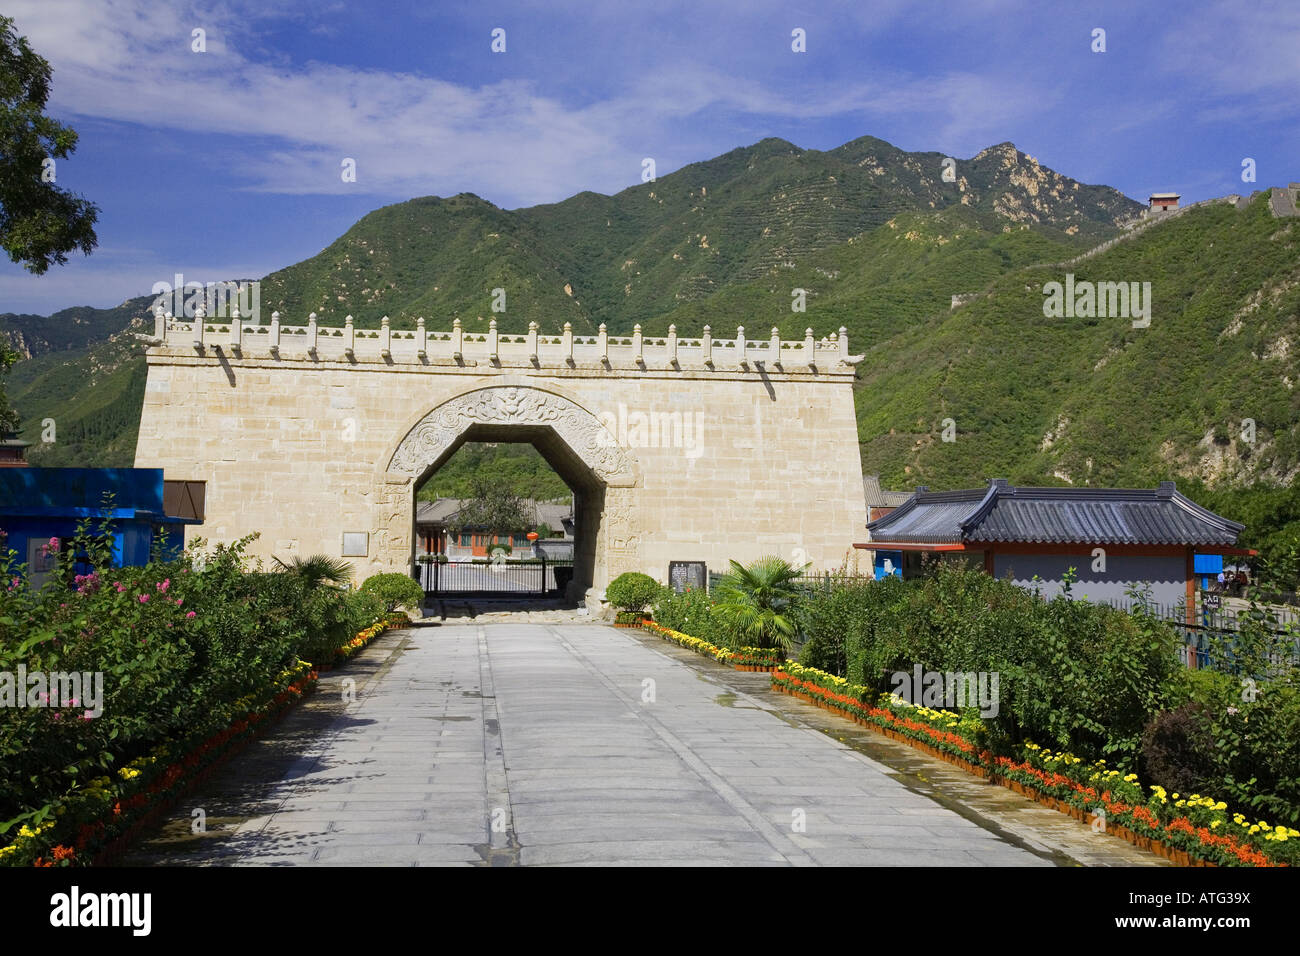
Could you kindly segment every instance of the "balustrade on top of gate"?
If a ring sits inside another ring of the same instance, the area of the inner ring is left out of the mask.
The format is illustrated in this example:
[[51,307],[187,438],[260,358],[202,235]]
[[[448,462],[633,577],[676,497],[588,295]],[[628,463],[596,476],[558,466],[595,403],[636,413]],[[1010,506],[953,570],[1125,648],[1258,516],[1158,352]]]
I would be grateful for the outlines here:
[[775,326],[767,339],[748,340],[744,326],[739,326],[733,339],[715,339],[707,324],[700,338],[679,337],[673,324],[664,336],[646,335],[638,323],[630,336],[610,335],[602,322],[596,335],[577,335],[567,321],[560,335],[542,335],[534,320],[526,333],[501,332],[492,318],[486,332],[466,331],[457,317],[450,331],[432,331],[421,316],[413,329],[395,329],[386,315],[377,329],[358,329],[349,314],[341,327],[320,325],[313,311],[304,326],[282,325],[280,313],[272,311],[269,324],[243,318],[235,305],[228,320],[210,320],[200,304],[192,319],[178,318],[156,306],[154,335],[142,337],[155,347],[190,350],[202,355],[212,348],[238,356],[374,365],[494,365],[501,366],[693,369],[755,371],[759,368],[781,372],[832,370],[856,365],[864,356],[850,355],[846,327],[818,340],[809,327],[802,340],[782,340]]

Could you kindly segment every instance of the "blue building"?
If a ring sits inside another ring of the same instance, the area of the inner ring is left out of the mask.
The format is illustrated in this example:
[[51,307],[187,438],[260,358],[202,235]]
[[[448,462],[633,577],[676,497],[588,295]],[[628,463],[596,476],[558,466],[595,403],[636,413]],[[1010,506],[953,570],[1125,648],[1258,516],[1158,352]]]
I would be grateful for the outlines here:
[[203,482],[165,481],[162,469],[110,468],[48,468],[0,466],[0,529],[5,535],[0,547],[17,552],[17,563],[26,564],[32,587],[42,586],[55,561],[48,545],[56,538],[59,551],[69,551],[71,538],[87,518],[95,526],[107,513],[115,566],[147,564],[157,543],[166,559],[178,556],[184,545],[184,526],[203,523]]
[[1223,554],[1209,554],[1195,553],[1194,558],[1194,572],[1199,579],[1199,590],[1211,590],[1218,582],[1219,576],[1224,570]]

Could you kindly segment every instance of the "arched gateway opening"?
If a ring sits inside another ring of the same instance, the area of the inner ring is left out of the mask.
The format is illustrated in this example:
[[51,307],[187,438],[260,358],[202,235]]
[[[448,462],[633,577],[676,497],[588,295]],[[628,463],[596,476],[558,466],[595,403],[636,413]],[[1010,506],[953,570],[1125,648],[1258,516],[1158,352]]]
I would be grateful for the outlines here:
[[404,506],[390,509],[386,538],[395,551],[405,543],[407,565],[415,564],[417,543],[413,532],[416,489],[467,442],[527,443],[533,445],[574,494],[574,571],[567,597],[577,600],[593,589],[601,591],[615,573],[637,565],[639,537],[631,528],[628,497],[639,481],[636,459],[618,443],[594,413],[557,390],[515,383],[483,386],[461,393],[433,408],[405,431],[385,465],[385,483],[405,489],[399,496]]

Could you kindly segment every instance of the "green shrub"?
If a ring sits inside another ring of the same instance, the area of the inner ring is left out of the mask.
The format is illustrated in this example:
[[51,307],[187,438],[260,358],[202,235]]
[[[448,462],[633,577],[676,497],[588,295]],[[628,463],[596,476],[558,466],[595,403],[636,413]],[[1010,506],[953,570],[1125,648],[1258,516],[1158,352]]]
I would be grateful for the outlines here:
[[96,572],[75,578],[64,553],[46,586],[35,592],[28,586],[15,553],[0,548],[0,569],[7,586],[0,589],[0,671],[103,673],[102,713],[87,716],[81,708],[95,709],[86,690],[77,707],[0,707],[0,844],[10,837],[18,822],[40,813],[55,799],[165,743],[178,755],[270,701],[301,671],[300,659],[319,660],[375,621],[382,608],[373,594],[360,598],[302,573],[246,571],[244,551],[251,537],[213,550],[197,561],[201,540],[177,561],[156,560],[142,567],[113,568],[106,526],[86,522],[73,543]]
[[1208,751],[1200,755],[1214,770],[1203,790],[1231,804],[1252,810],[1266,820],[1300,826],[1300,695],[1293,668],[1275,680],[1258,680],[1202,670],[1189,682],[1191,701],[1210,740]]
[[728,633],[712,613],[713,602],[706,590],[687,587],[681,594],[666,587],[654,607],[654,621],[663,626],[719,646],[730,646]]
[[658,598],[662,590],[661,586],[652,578],[640,572],[623,572],[610,583],[606,590],[606,597],[610,604],[624,611],[642,611],[653,604]]
[[898,576],[892,576],[880,581],[838,583],[828,591],[818,591],[806,601],[802,610],[802,628],[805,638],[799,662],[841,676],[849,676],[854,683],[865,684],[864,670],[876,675],[877,669],[865,651],[881,645],[875,636],[878,623],[886,617],[887,610],[908,593],[908,588]]
[[1026,740],[1069,751],[1088,759],[1106,758],[1123,767],[1135,762],[1144,728],[1165,702],[1179,665],[1175,631],[1167,623],[1062,596],[1047,602],[1007,581],[997,581],[978,570],[942,563],[927,577],[906,582],[887,580],[867,585],[859,592],[813,595],[803,617],[817,638],[812,653],[834,656],[833,628],[840,622],[847,628],[844,640],[847,678],[878,691],[893,690],[890,674],[921,666],[923,671],[997,673],[999,678],[999,713],[985,721],[990,747],[1007,753]]
[[1217,773],[1214,737],[1207,709],[1203,704],[1189,702],[1174,709],[1158,713],[1148,724],[1144,731],[1141,746],[1140,774],[1145,783],[1162,785],[1172,793],[1209,793],[1214,791]]
[[424,602],[425,594],[419,583],[406,574],[391,572],[374,575],[367,579],[361,586],[361,592],[375,595],[383,601],[386,613],[391,613],[401,606],[414,610],[421,608]]

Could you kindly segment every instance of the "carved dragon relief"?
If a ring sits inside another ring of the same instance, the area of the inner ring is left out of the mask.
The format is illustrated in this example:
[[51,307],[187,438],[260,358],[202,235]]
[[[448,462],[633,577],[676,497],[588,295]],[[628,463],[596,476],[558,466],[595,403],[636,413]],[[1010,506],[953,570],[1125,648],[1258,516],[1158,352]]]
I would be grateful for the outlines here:
[[470,426],[482,424],[550,426],[599,479],[609,484],[629,484],[635,472],[634,462],[597,418],[567,398],[535,388],[512,386],[492,386],[455,397],[429,413],[402,439],[388,466],[388,472],[419,476],[431,462],[438,459]]

